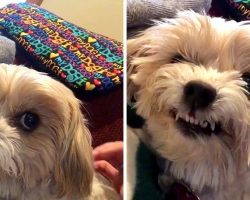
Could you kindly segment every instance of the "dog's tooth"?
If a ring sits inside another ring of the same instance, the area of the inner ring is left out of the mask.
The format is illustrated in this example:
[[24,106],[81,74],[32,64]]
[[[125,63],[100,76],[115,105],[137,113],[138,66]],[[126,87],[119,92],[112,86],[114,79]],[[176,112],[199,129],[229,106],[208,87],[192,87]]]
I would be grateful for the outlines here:
[[204,123],[202,122],[200,122],[200,126],[203,127],[204,127]]
[[199,124],[199,120],[197,119],[196,118],[194,122],[197,126]]
[[189,122],[189,116],[187,114],[185,118],[186,122]]
[[210,124],[212,132],[213,131],[215,130],[215,122],[211,122]]
[[179,117],[179,113],[177,113],[176,116],[175,120],[177,121],[178,120],[180,116]]
[[205,121],[204,124],[204,128],[206,128],[208,124],[209,123]]
[[206,128],[208,124],[208,122],[206,121],[202,121],[204,122],[200,125],[204,128]]
[[190,117],[190,123],[192,123],[192,125],[195,121],[193,117]]

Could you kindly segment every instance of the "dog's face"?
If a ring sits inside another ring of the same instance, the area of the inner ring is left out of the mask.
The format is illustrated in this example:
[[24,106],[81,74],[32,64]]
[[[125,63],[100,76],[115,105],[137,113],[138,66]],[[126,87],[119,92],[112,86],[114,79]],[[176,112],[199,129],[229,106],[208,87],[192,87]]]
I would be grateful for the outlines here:
[[212,18],[189,12],[181,12],[176,19],[161,22],[144,32],[136,38],[128,41],[128,58],[129,62],[128,75],[128,91],[136,100],[137,113],[146,119],[147,126],[152,147],[164,157],[175,162],[175,172],[179,178],[183,178],[188,182],[192,182],[195,189],[201,189],[204,185],[218,187],[219,183],[234,179],[239,169],[246,170],[248,163],[248,147],[249,141],[248,134],[250,119],[250,108],[248,91],[250,87],[250,26],[246,24],[240,24],[233,21],[228,21],[218,18]]
[[85,125],[85,120],[81,114],[80,107],[78,100],[74,97],[73,93],[62,84],[45,75],[24,67],[1,64],[0,67],[0,163],[0,183],[8,182],[9,178],[21,183],[22,189],[29,189],[43,183],[50,182],[51,186],[55,186],[55,193],[60,196],[67,195],[79,195],[84,196],[90,193],[93,174],[91,146],[91,140],[89,132]]

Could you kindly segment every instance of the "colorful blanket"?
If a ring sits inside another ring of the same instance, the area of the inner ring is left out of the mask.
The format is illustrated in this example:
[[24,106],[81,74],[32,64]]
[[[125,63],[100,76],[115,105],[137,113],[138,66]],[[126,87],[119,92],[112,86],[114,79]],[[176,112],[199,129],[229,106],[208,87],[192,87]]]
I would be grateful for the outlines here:
[[107,37],[92,32],[74,25],[46,10],[31,4],[25,3],[11,4],[0,10],[0,25],[4,34],[16,42],[17,46],[22,50],[29,60],[33,61],[33,67],[38,70],[46,72],[60,80],[73,89],[88,93],[94,91],[107,91],[117,86],[122,84],[123,76],[123,47],[121,43]]

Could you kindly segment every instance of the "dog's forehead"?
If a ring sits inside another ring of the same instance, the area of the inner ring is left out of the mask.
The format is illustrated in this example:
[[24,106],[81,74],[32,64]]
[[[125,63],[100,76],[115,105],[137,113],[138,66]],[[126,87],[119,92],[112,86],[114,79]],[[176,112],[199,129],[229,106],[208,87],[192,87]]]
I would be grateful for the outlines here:
[[61,84],[49,77],[45,75],[21,66],[9,66],[5,65],[0,67],[0,106],[5,107],[1,109],[13,110],[15,113],[15,109],[22,110],[37,108],[42,108],[46,109],[51,108],[51,109],[55,108],[58,103],[58,99],[61,98],[62,93],[66,95],[70,92]]
[[[169,48],[165,46],[166,52],[172,52],[166,55],[172,56],[177,53],[183,54],[186,57],[192,61],[198,60],[203,64],[217,68],[223,71],[227,70],[250,71],[250,25],[247,23],[238,23],[234,21],[226,21],[221,18],[213,18],[197,14],[193,16],[180,15],[176,20],[175,24],[167,25],[166,24],[164,36],[167,40]],[[161,46],[165,44],[163,43],[158,45]],[[158,31],[163,31],[164,29]]]

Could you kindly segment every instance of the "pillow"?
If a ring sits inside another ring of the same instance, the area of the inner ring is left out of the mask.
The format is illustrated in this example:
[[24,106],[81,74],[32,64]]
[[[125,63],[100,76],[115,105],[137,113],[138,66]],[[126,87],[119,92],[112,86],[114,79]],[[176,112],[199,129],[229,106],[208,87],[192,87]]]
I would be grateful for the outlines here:
[[40,71],[46,72],[55,77],[73,89],[86,93],[94,92],[107,91],[122,83],[123,73],[123,44],[117,41],[74,25],[46,10],[34,5],[26,3],[20,3],[18,4],[10,4],[0,10],[0,27],[5,35],[16,42],[17,46],[27,57],[27,59],[31,60],[34,68]]

